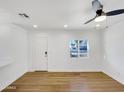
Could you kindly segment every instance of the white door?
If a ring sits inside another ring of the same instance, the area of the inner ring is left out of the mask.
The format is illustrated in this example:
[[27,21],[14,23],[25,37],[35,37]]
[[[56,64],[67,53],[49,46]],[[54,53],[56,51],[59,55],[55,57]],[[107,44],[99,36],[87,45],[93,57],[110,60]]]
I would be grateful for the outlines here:
[[36,36],[34,40],[34,45],[35,43],[34,47],[35,51],[34,52],[34,63],[33,61],[34,65],[32,66],[34,66],[34,70],[37,71],[47,71],[47,65],[48,67],[47,62],[47,55],[48,57],[47,52],[47,37],[37,36]]

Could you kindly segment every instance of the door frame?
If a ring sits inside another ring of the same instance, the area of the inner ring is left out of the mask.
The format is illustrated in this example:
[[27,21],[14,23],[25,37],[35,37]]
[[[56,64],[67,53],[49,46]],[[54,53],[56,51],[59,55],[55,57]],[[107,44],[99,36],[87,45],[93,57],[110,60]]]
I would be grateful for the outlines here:
[[[34,62],[32,61],[31,71],[30,69],[31,73],[32,71],[35,72],[48,72],[48,34],[40,33],[35,33],[31,36],[33,36],[33,39],[40,37],[38,38],[46,38],[47,40],[46,39],[47,47],[46,45],[47,52],[46,65],[46,70],[36,70],[35,67],[33,67]],[[32,42],[31,46],[33,44]],[[32,49],[29,50],[32,51]]]

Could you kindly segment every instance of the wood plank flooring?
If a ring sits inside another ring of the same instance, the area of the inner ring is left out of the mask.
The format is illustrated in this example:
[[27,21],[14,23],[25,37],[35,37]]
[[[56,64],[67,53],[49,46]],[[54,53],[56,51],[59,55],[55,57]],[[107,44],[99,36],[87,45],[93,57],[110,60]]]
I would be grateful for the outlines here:
[[5,92],[82,92],[80,91],[89,92],[120,92],[120,91],[124,92],[124,85],[121,84],[111,78],[105,74],[100,72],[92,72],[94,73],[86,72],[28,72],[8,87],[2,91]]

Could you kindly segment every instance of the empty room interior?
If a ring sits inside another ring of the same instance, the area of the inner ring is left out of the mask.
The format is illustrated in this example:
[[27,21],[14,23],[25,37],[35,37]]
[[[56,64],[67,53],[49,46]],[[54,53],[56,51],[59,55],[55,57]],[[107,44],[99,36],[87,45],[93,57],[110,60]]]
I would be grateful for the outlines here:
[[3,92],[124,92],[124,28],[124,0],[0,0],[0,91]]

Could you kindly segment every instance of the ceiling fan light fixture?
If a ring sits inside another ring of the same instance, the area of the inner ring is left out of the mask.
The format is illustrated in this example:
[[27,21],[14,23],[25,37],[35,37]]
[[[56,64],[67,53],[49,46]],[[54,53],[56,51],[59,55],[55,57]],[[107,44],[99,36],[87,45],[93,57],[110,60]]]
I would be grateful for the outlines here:
[[106,15],[101,15],[103,16],[99,16],[95,18],[95,22],[101,22],[105,20],[106,20]]

